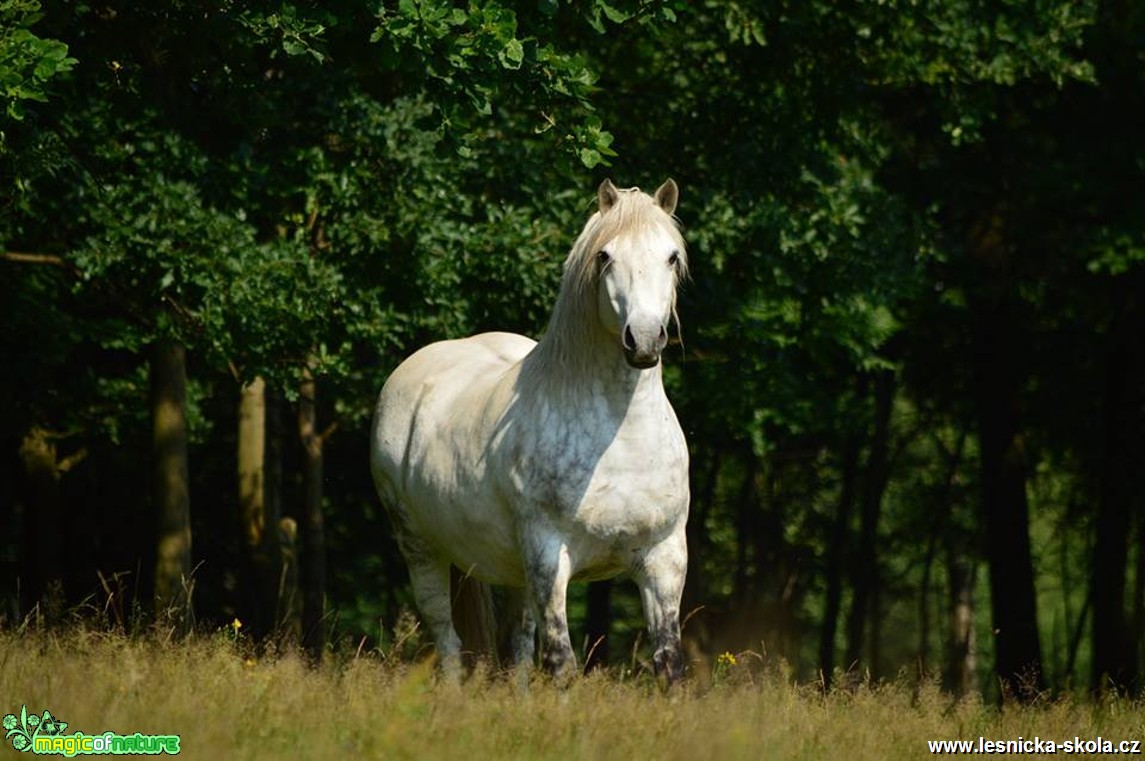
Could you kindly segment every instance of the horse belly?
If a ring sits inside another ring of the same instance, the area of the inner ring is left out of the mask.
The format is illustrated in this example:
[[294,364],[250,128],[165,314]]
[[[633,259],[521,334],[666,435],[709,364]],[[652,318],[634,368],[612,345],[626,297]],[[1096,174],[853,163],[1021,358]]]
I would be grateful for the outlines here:
[[464,573],[468,573],[482,581],[497,584],[519,586],[524,585],[524,572],[511,511],[502,506],[496,496],[479,490],[461,489],[457,490],[433,488],[425,491],[414,489],[409,497],[409,504],[417,506],[410,518],[418,533],[432,542],[442,556],[447,558]]

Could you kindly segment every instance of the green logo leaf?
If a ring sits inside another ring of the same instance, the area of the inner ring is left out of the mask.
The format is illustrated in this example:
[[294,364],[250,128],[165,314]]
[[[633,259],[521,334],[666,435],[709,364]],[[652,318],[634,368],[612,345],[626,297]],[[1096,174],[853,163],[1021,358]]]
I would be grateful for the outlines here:
[[40,732],[47,736],[56,736],[62,734],[69,724],[51,716],[49,711],[45,710],[39,724]]
[[34,714],[29,716],[25,704],[21,709],[19,719],[13,714],[6,714],[2,720],[2,726],[6,731],[5,738],[11,742],[13,748],[18,751],[26,751],[32,748],[32,739],[39,734],[40,717]]

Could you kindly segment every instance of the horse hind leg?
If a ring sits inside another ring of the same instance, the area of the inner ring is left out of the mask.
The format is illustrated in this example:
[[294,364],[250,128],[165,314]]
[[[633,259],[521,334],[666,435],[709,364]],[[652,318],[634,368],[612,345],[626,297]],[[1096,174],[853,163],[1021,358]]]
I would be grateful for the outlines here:
[[489,585],[478,580],[469,573],[464,573],[452,565],[451,570],[453,624],[460,637],[463,650],[463,662],[467,669],[482,660],[495,667],[499,660],[496,619],[492,589]]
[[503,588],[500,599],[499,632],[500,648],[503,655],[503,661],[509,664],[517,683],[517,687],[522,690],[527,689],[530,673],[534,665],[535,654],[536,628],[533,610],[524,588]]
[[[443,674],[449,682],[459,683],[462,671],[461,654],[461,641],[453,623],[450,575],[451,563],[436,554],[418,537],[411,533],[403,520],[404,511],[388,509],[395,532],[395,537],[407,565],[416,606],[434,641]],[[395,503],[386,503],[388,508]]]
[[512,612],[512,628],[510,640],[512,663],[519,668],[527,668],[533,665],[535,656],[536,626],[532,606],[526,603],[525,596],[525,590],[513,590],[516,599]]
[[450,586],[450,563],[426,553],[409,553],[403,549],[409,569],[412,589],[419,612],[429,629],[435,643],[443,674],[449,682],[459,682],[462,670],[461,655],[461,640],[453,625]]
[[375,471],[375,484],[380,499],[393,527],[395,539],[408,567],[415,604],[434,641],[442,671],[448,681],[459,684],[462,671],[460,638],[453,624],[450,580],[451,564],[433,552],[420,537],[409,529],[405,506],[396,496],[389,480]]

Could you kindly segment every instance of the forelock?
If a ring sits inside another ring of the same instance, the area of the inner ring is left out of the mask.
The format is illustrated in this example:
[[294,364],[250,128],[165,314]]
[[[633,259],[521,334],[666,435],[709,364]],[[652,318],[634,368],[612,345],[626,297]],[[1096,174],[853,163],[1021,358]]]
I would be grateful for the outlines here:
[[685,243],[675,219],[658,207],[652,197],[634,188],[619,190],[616,203],[605,213],[595,212],[586,224],[564,263],[566,286],[581,290],[594,284],[597,272],[596,255],[609,242],[627,233],[638,235],[645,232],[658,229],[667,232],[673,239],[679,252],[681,280],[687,275]]

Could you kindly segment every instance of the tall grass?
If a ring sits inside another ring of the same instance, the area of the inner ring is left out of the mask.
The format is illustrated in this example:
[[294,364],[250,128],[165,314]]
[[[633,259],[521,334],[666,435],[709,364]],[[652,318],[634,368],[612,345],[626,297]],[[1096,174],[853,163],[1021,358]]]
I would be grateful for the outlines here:
[[[397,759],[605,759],[916,758],[928,756],[928,739],[1094,738],[1145,739],[1145,710],[1140,702],[1115,697],[1097,702],[1054,700],[1000,710],[975,700],[954,701],[930,684],[860,685],[825,696],[813,685],[795,685],[778,673],[762,676],[725,658],[714,678],[696,679],[664,695],[649,678],[597,673],[561,689],[537,678],[524,693],[514,680],[477,675],[460,688],[439,684],[430,663],[401,661],[376,653],[351,653],[314,668],[293,651],[256,658],[235,629],[173,642],[158,635],[126,636],[77,628],[64,633],[0,633],[0,714],[48,711],[69,724],[66,733],[181,734],[183,755],[189,758],[314,759],[357,757]],[[6,742],[0,757],[16,755]]]

